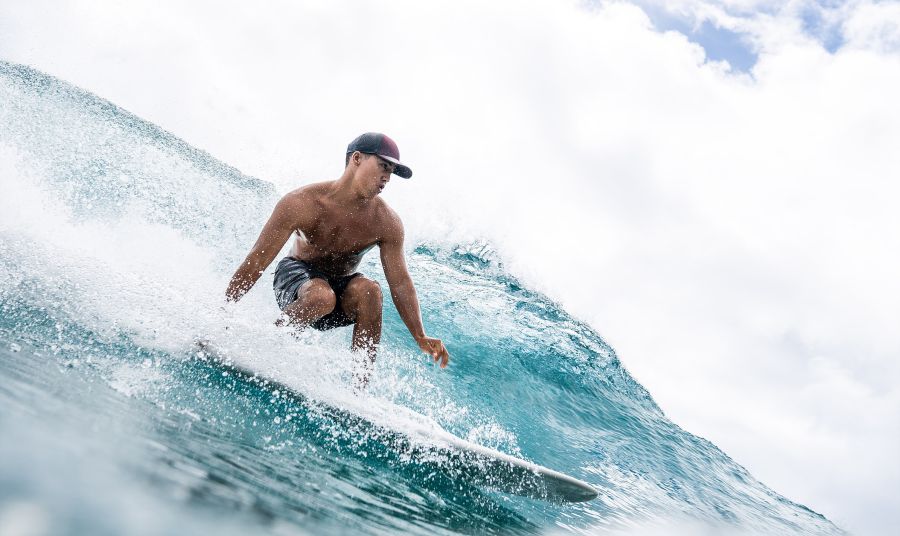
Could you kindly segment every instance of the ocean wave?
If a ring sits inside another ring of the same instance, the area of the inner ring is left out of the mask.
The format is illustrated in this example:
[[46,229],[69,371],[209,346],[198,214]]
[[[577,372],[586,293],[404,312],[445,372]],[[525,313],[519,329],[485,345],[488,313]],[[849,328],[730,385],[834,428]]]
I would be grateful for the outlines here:
[[[567,531],[592,534],[678,518],[695,525],[756,533],[841,533],[826,518],[773,492],[710,443],[675,426],[622,365],[615,353],[591,328],[515,278],[489,242],[426,238],[409,251],[408,260],[431,332],[438,333],[453,354],[449,370],[435,369],[418,351],[392,307],[385,309],[384,344],[367,395],[362,399],[348,386],[353,364],[346,330],[294,335],[272,324],[278,313],[267,287],[272,269],[239,305],[222,306],[226,279],[249,247],[277,197],[273,187],[219,162],[159,128],[91,94],[24,66],[0,62],[0,266],[1,435],[22,438],[20,446],[4,442],[0,523],[20,523],[50,533],[178,533],[183,519],[186,531],[203,532],[223,525],[282,533],[458,533]],[[575,505],[557,505],[500,493],[462,468],[409,442],[409,428],[432,425],[478,444],[524,458],[587,481],[601,492],[596,500]],[[214,345],[219,356],[278,381],[278,385],[236,373],[207,357],[198,339]],[[378,261],[370,256],[361,269],[385,285]],[[119,513],[112,519],[101,514],[112,506]]]

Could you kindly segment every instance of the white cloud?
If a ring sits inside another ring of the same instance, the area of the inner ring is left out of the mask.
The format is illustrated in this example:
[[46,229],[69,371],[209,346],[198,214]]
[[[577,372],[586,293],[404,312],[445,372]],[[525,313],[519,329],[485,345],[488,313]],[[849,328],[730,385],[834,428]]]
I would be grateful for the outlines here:
[[852,12],[843,24],[842,30],[849,47],[866,49],[886,53],[900,53],[900,3],[892,2],[885,2],[879,3],[865,2]]
[[393,181],[386,195],[405,217],[411,238],[477,234],[494,238],[513,270],[590,322],[615,346],[623,361],[678,424],[713,441],[774,489],[862,533],[884,533],[897,522],[900,389],[899,280],[900,257],[897,171],[900,167],[900,82],[896,4],[855,3],[825,13],[841,23],[847,46],[832,55],[802,29],[798,13],[807,3],[683,3],[733,30],[749,33],[762,53],[751,76],[728,74],[720,64],[705,62],[702,49],[675,32],[657,33],[641,10],[619,2],[587,10],[565,2],[281,2],[264,9],[237,4],[146,2],[23,3],[0,6],[0,58],[27,63],[80,85],[171,131],[243,170],[274,181],[283,189],[340,173],[343,146],[361,130],[382,129],[396,138],[416,174],[411,182]]

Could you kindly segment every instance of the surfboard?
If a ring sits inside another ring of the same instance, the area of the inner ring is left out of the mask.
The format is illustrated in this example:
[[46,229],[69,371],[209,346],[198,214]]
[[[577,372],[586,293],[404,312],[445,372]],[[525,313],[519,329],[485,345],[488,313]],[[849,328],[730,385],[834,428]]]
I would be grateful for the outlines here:
[[[404,437],[403,448],[413,456],[428,459],[441,458],[443,466],[462,476],[471,483],[498,491],[556,503],[567,503],[589,501],[599,496],[597,490],[587,483],[574,477],[529,461],[466,440],[448,432],[426,417],[401,406],[394,406],[391,411],[403,413],[409,425],[399,430],[394,428],[389,430],[350,408],[338,407],[319,400],[314,400],[316,406],[338,416],[345,422],[362,423],[383,431],[382,436],[389,435]],[[197,342],[198,347],[219,366],[247,380],[264,383],[268,387],[289,395],[301,402],[307,401],[308,397],[281,382],[221,356],[207,342]]]
[[469,479],[487,487],[514,494],[555,502],[580,502],[592,500],[598,496],[597,490],[585,482],[568,475],[523,459],[512,456],[490,448],[475,444],[453,435],[448,432],[443,432],[443,439],[449,450],[465,459],[465,463],[480,470],[468,475]]

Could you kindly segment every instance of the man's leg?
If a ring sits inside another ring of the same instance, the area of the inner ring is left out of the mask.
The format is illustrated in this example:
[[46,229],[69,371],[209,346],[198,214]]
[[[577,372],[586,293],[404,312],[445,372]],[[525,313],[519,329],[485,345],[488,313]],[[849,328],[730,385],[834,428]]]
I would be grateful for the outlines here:
[[379,284],[363,276],[357,276],[349,282],[341,297],[341,306],[345,314],[355,321],[352,339],[352,349],[356,351],[364,351],[369,363],[363,363],[367,371],[361,379],[363,385],[367,382],[368,372],[375,360],[378,346],[380,342],[382,327],[382,292]]
[[328,283],[322,279],[316,278],[308,281],[299,288],[297,294],[297,299],[285,308],[282,312],[289,318],[289,323],[298,327],[306,327],[318,319],[330,313],[334,310],[336,302],[335,294]]

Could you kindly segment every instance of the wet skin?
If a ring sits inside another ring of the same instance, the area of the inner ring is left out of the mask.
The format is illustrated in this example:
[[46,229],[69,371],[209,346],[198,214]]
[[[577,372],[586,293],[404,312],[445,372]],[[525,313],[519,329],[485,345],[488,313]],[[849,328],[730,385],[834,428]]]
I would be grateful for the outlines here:
[[[356,271],[365,253],[378,245],[391,297],[402,319],[421,349],[445,367],[449,360],[449,354],[441,341],[425,334],[415,289],[406,266],[403,250],[403,226],[401,220],[379,195],[390,181],[394,165],[377,156],[355,152],[351,156],[343,175],[337,180],[311,184],[290,192],[279,201],[246,259],[237,269],[225,293],[228,301],[237,301],[252,287],[289,238],[294,237],[290,255],[310,264],[330,277],[348,275]],[[341,301],[345,313],[356,321],[352,346],[355,350],[364,350],[371,364],[374,360],[381,333],[381,289],[377,283],[363,276],[357,276],[348,284]],[[284,310],[291,324],[301,328],[331,312],[335,306],[335,296],[329,285],[323,279],[312,279],[300,287],[296,301]]]

